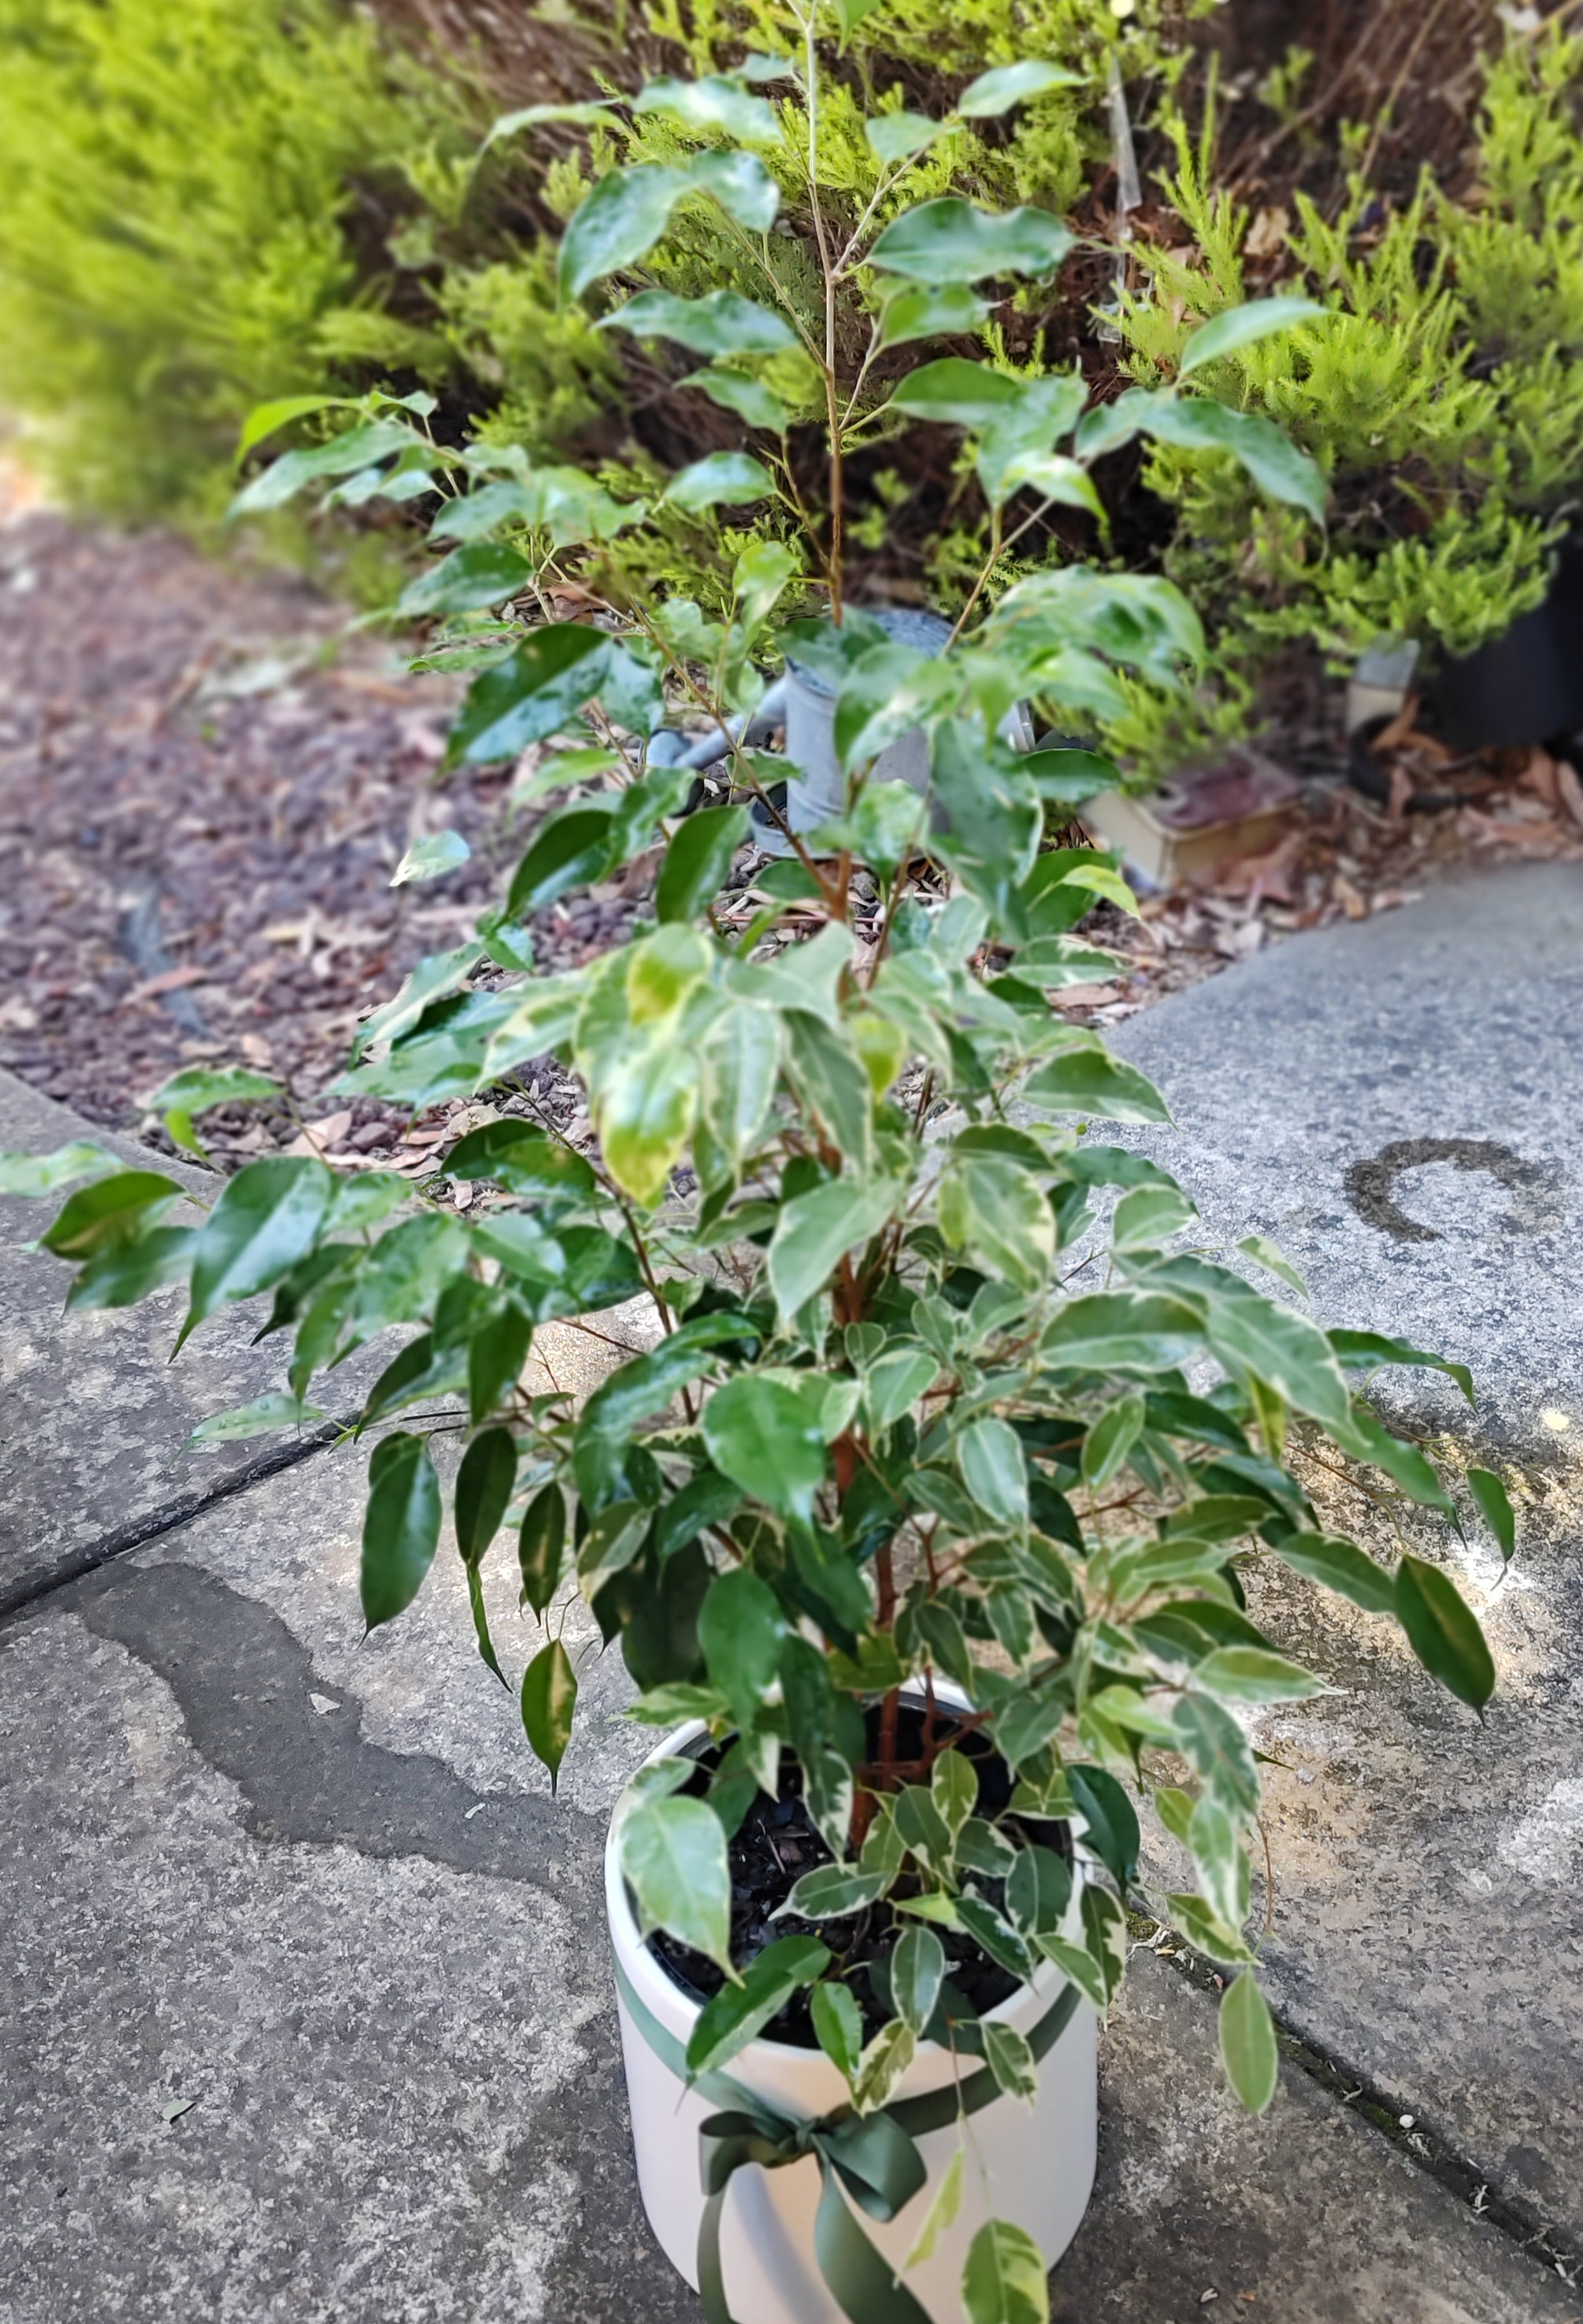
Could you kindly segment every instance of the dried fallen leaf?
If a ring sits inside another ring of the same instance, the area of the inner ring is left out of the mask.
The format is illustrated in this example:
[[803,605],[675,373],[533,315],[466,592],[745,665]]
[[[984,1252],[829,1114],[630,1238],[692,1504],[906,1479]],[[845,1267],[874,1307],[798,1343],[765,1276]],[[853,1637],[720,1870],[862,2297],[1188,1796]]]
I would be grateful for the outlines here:
[[1573,766],[1567,761],[1555,762],[1556,786],[1559,802],[1575,824],[1583,828],[1583,784]]
[[127,1002],[134,1003],[210,981],[213,972],[194,964],[166,971],[137,985],[126,996]]
[[1357,920],[1367,916],[1369,908],[1367,902],[1356,886],[1345,874],[1338,873],[1332,883],[1332,894],[1349,919]]

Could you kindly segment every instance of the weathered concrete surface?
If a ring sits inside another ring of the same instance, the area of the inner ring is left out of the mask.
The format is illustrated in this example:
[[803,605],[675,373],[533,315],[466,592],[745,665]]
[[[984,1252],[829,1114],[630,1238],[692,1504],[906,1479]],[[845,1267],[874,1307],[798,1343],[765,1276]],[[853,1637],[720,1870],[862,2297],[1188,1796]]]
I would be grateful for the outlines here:
[[1216,2015],[1210,2000],[1146,1953],[1136,1954],[1101,2049],[1100,2163],[1094,2205],[1051,2282],[1054,2324],[1182,2324],[1208,2315],[1226,2324],[1579,2324],[1583,2297],[1486,2225],[1341,2105],[1289,2066],[1269,2116],[1254,2122],[1231,2099],[1215,2062]]
[[[95,1556],[106,1545],[125,1540],[280,1461],[282,1439],[255,1440],[183,1460],[181,1448],[199,1421],[283,1383],[280,1344],[248,1347],[259,1320],[253,1307],[214,1316],[171,1366],[170,1358],[185,1309],[185,1295],[175,1286],[132,1310],[66,1314],[61,1305],[73,1270],[51,1256],[18,1248],[44,1230],[59,1203],[0,1200],[0,1605]],[[173,1164],[92,1125],[0,1070],[0,1150],[42,1154],[79,1138],[110,1148],[134,1167],[159,1167],[208,1200],[221,1183],[211,1174]]]
[[[1520,1507],[1520,1556],[1504,1582],[1483,1528],[1470,1517],[1468,1546],[1434,1519],[1412,1526],[1417,1545],[1446,1563],[1487,1626],[1500,1686],[1483,1724],[1417,1669],[1393,1624],[1351,1609],[1273,1566],[1253,1584],[1259,1618],[1345,1692],[1265,1720],[1259,1738],[1283,1764],[1267,1770],[1277,1888],[1270,1988],[1295,2030],[1375,2083],[1542,2223],[1583,2239],[1583,875],[1571,867],[1524,867],[1460,883],[1385,918],[1296,940],[1129,1023],[1118,1046],[1156,1076],[1170,1099],[1183,1135],[1147,1134],[1148,1148],[1180,1174],[1213,1230],[1229,1240],[1254,1227],[1275,1239],[1308,1276],[1321,1321],[1391,1331],[1471,1362],[1482,1393],[1477,1416],[1434,1375],[1393,1370],[1382,1381],[1393,1409],[1456,1430],[1476,1457],[1495,1460]],[[1403,1240],[1362,1215],[1379,1207],[1347,1173],[1399,1140],[1448,1137],[1504,1145],[1541,1176],[1515,1187],[1440,1163],[1395,1178],[1397,1207],[1441,1238]],[[1368,1502],[1315,1467],[1308,1474],[1332,1531],[1377,1525]]]
[[[1276,1240],[1309,1279],[1325,1321],[1401,1334],[1473,1365],[1486,1427],[1528,1444],[1554,1442],[1541,1415],[1552,1409],[1583,1432],[1583,866],[1527,864],[1449,883],[1402,910],[1295,938],[1126,1022],[1113,1045],[1159,1082],[1180,1128],[1143,1141],[1184,1180],[1211,1231],[1233,1240],[1254,1229]],[[1454,1421],[1458,1391],[1445,1382],[1414,1388],[1422,1409]],[[1462,1157],[1393,1168],[1391,1148],[1448,1144]],[[1402,1237],[1414,1225],[1439,1238]]]
[[[579,1727],[556,1802],[522,1741],[514,1703],[476,1659],[459,1564],[448,1541],[411,1613],[363,1643],[355,1588],[364,1461],[348,1449],[261,1484],[62,1592],[0,1636],[0,2317],[5,2324],[153,2324],[180,2313],[255,2324],[447,2324],[514,2315],[531,2324],[697,2324],[699,2310],[647,2234],[631,2169],[599,1890],[604,1816],[646,1738],[616,1717],[627,1686],[575,1609],[569,1628],[584,1679]],[[1105,2043],[1105,2160],[1094,2211],[1055,2282],[1060,2317],[1183,2324],[1207,2288],[1290,2324],[1519,2324],[1578,2315],[1555,2283],[1299,2078],[1264,2126],[1249,2126],[1220,2092],[1210,2005],[1144,1956]],[[514,1679],[539,1634],[516,1616],[505,1542],[488,1568],[495,1642]]]

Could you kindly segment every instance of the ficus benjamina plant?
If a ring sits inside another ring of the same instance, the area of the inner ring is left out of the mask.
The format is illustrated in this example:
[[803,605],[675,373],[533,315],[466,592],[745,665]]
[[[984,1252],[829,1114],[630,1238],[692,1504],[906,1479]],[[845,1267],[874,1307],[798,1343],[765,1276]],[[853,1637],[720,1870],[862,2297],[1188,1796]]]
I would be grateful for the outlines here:
[[[1324,1331],[1264,1286],[1295,1279],[1261,1238],[1217,1254],[1172,1177],[1102,1127],[1169,1120],[1153,1086],[1048,999],[1112,961],[1074,931],[1097,898],[1132,903],[1111,859],[1047,837],[1114,770],[1076,748],[1019,752],[1003,737],[1021,704],[1060,731],[1104,708],[1120,668],[1186,687],[1200,641],[1193,610],[1165,580],[1060,563],[997,586],[995,562],[1055,502],[1097,509],[1094,459],[1135,435],[1217,445],[1271,493],[1323,518],[1319,475],[1274,428],[1197,394],[1195,372],[1304,311],[1277,300],[1228,311],[1189,342],[1171,383],[1093,409],[1079,374],[1014,372],[975,338],[995,283],[1036,303],[1071,240],[1055,216],[907,193],[943,124],[889,113],[868,124],[878,172],[861,202],[817,191],[821,72],[863,0],[806,19],[801,51],[599,107],[598,135],[618,148],[627,116],[671,124],[673,157],[608,167],[569,221],[560,261],[565,297],[700,357],[699,391],[742,416],[746,439],[626,498],[596,475],[432,439],[423,398],[269,407],[245,447],[312,412],[324,436],[264,466],[239,495],[244,512],[318,488],[344,502],[430,500],[440,558],[408,592],[404,611],[444,618],[471,677],[449,738],[452,762],[520,761],[542,812],[502,903],[469,943],[425,961],[363,1026],[342,1087],[424,1109],[461,1096],[495,1102],[440,1166],[477,1193],[464,1213],[390,1173],[292,1154],[249,1163],[197,1224],[171,1223],[178,1183],[80,1147],[7,1168],[13,1192],[77,1185],[42,1242],[78,1266],[70,1305],[115,1307],[185,1281],[188,1337],[228,1302],[270,1295],[266,1331],[292,1340],[285,1390],[209,1426],[217,1435],[299,1419],[327,1373],[388,1326],[409,1329],[356,1424],[373,1441],[361,1575],[371,1628],[411,1605],[438,1550],[445,1497],[434,1438],[460,1439],[452,1513],[485,1664],[504,1677],[479,1575],[510,1539],[526,1612],[547,1628],[520,1681],[526,1738],[554,1779],[572,1733],[579,1678],[561,1628],[570,1592],[625,1655],[640,1722],[704,1721],[716,1746],[707,1796],[678,1787],[691,1761],[653,1770],[625,1822],[625,1865],[641,1917],[719,1964],[689,2060],[716,2070],[810,1984],[814,2029],[864,2113],[883,2107],[930,2033],[984,2060],[1013,2099],[1036,2086],[1028,2043],[950,2004],[942,1930],[1022,1978],[1047,1960],[1100,2012],[1116,1994],[1134,1897],[1225,1969],[1224,2063],[1247,2106],[1269,2104],[1277,2053],[1247,1929],[1261,1779],[1249,1715],[1324,1692],[1250,1617],[1244,1576],[1276,1563],[1395,1625],[1428,1671],[1477,1709],[1494,1687],[1480,1626],[1441,1568],[1404,1549],[1393,1567],[1320,1526],[1301,1478],[1304,1444],[1384,1473],[1375,1486],[1456,1519],[1456,1505],[1421,1448],[1389,1433],[1361,1390],[1381,1364],[1463,1368],[1375,1333]],[[934,655],[903,645],[842,589],[842,473],[855,448],[922,424],[954,429],[994,520],[992,557],[953,635]],[[777,1794],[790,1766],[826,1853],[792,1892],[789,1934],[733,1960],[728,1844],[760,1789]],[[770,675],[790,655],[831,693],[843,810],[822,828],[791,833],[773,787],[787,765],[741,739]],[[614,542],[725,505],[738,512],[729,584],[717,605],[624,591]],[[582,1402],[523,1385],[537,1329],[642,1298],[658,1333]],[[618,872],[645,901],[627,938],[573,972],[534,972],[532,916]],[[962,2297],[977,2324],[1039,2311],[1039,2255],[1002,2221],[973,2246]],[[657,254],[703,205],[730,222],[738,279],[686,294],[656,286]],[[882,2030],[863,2043],[847,1940],[882,1905],[897,1929]],[[178,1144],[207,1105],[272,1093],[266,1077],[195,1068],[161,1093]],[[551,1053],[579,1079],[594,1139],[574,1147],[537,1111],[525,1067]],[[718,910],[757,802],[784,839],[747,918]],[[1061,78],[1037,59],[982,75],[959,98],[960,117],[992,118]],[[1151,1798],[1193,1885],[1158,1894],[1140,1869],[1139,1799]],[[719,737],[716,803],[656,739],[681,724]],[[873,775],[887,745],[924,734],[922,786]],[[1510,1554],[1511,1516],[1495,1478],[1475,1471],[1479,1509]],[[1005,1763],[1004,1806],[980,1809],[984,1751]],[[1073,1838],[1075,1862],[1030,1836],[1055,1821]],[[592,618],[549,618],[573,579]],[[866,337],[835,328],[856,300]]]

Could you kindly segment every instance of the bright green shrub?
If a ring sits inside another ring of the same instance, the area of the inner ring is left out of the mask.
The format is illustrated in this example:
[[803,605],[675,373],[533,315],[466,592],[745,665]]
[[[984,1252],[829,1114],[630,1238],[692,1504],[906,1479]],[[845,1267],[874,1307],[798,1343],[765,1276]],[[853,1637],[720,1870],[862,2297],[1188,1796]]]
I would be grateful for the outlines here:
[[368,23],[316,0],[0,0],[0,401],[35,422],[47,461],[72,498],[116,512],[201,511],[221,501],[237,421],[260,397],[447,359],[443,344],[400,318],[403,274],[387,244],[392,231],[422,212],[472,141],[458,98],[386,58]]

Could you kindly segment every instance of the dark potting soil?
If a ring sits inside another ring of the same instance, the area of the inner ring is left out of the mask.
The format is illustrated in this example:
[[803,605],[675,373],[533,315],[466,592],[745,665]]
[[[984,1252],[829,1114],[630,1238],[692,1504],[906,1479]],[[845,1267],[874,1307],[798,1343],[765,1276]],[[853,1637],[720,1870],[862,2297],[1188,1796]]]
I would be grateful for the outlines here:
[[[739,1969],[782,1936],[812,1933],[830,1948],[837,1974],[847,1983],[862,2013],[865,2042],[872,2038],[892,2015],[882,1969],[910,1919],[884,1900],[857,1913],[812,1923],[789,1914],[773,1916],[802,1874],[832,1860],[830,1850],[809,1816],[802,1796],[801,1770],[791,1753],[782,1753],[777,1798],[759,1792],[727,1849],[732,1886],[730,1956]],[[948,2005],[955,2015],[983,2015],[1011,1997],[1020,1982],[964,1933],[936,1926],[948,1962]],[[672,1979],[695,2001],[707,2002],[726,1982],[718,1965],[660,1930],[647,1941]],[[1004,1763],[983,1737],[975,1734],[957,1747],[973,1760],[979,1776],[978,1815],[992,1819],[1003,1813],[1011,1795],[1012,1781]],[[764,2029],[761,2038],[806,2049],[818,2048],[806,1987]],[[922,1713],[903,1706],[898,1739],[903,1762],[917,1756],[922,1743]],[[1028,1821],[1024,1835],[1071,1858],[1070,1840],[1065,1825]],[[720,1754],[712,1747],[699,1755],[698,1771],[684,1789],[691,1795],[704,1796]],[[1004,1903],[1004,1883],[975,1878],[977,1890],[998,1910]],[[869,1972],[877,1965],[882,1970],[882,1990],[877,1993]]]

